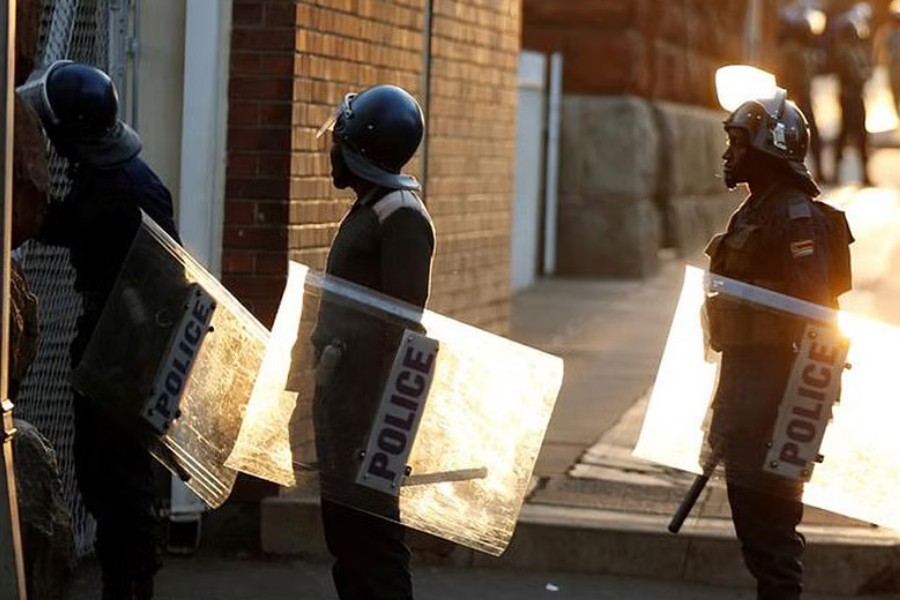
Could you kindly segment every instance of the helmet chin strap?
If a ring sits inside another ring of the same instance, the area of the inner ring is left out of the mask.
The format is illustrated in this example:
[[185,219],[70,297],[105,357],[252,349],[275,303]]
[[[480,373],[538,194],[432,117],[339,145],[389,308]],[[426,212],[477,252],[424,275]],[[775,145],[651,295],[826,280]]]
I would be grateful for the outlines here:
[[108,135],[96,140],[67,140],[73,152],[75,160],[97,168],[107,168],[119,165],[138,155],[143,147],[138,134],[125,124],[120,122],[114,130]]

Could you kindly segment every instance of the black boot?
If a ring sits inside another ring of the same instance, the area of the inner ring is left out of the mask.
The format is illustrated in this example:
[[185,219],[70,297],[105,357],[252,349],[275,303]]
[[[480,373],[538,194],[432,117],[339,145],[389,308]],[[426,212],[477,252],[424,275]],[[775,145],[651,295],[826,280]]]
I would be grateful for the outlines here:
[[153,600],[154,596],[154,581],[152,577],[140,578],[134,583],[134,600]]
[[105,574],[102,578],[102,600],[134,600],[133,584],[128,578],[120,576],[110,576]]

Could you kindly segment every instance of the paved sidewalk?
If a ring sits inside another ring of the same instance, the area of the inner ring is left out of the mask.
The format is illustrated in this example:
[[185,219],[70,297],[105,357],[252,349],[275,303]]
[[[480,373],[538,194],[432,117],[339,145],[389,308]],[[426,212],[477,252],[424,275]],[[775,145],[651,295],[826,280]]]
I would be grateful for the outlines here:
[[[458,600],[468,598],[497,600],[752,600],[753,594],[745,590],[599,575],[533,571],[527,573],[493,570],[418,567],[413,573],[415,597],[430,600]],[[188,559],[169,558],[157,579],[157,599],[162,600],[325,600],[336,599],[329,568],[324,562],[291,559],[215,558],[202,556]],[[99,575],[93,565],[88,565],[80,571],[67,600],[95,600],[100,597],[96,581]],[[807,595],[803,600],[840,600],[832,595]]]
[[535,476],[544,477],[565,474],[578,457],[620,418],[651,385],[657,369],[681,286],[683,263],[669,258],[664,263],[658,276],[642,281],[621,281],[546,279],[516,296],[513,302],[510,338],[559,356],[565,360],[564,382],[535,471]]

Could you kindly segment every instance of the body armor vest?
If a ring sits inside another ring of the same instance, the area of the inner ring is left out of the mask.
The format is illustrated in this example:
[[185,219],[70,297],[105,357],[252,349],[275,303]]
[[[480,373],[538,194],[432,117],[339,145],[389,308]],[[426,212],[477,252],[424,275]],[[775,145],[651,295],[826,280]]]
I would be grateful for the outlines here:
[[[705,250],[710,259],[710,272],[781,293],[788,293],[789,273],[784,272],[788,267],[782,257],[790,240],[774,235],[773,218],[783,218],[775,211],[766,209],[769,203],[777,198],[760,199],[760,206],[744,208],[736,214],[726,233],[716,235]],[[705,308],[711,346],[716,350],[739,347],[759,347],[782,346],[792,343],[802,335],[803,324],[800,320],[756,307],[714,297],[708,299]],[[843,212],[821,202],[813,202],[803,197],[789,198],[788,210],[791,232],[797,232],[799,238],[812,239],[810,228],[811,210],[817,210],[825,217],[829,240],[820,240],[828,254],[830,305],[836,309],[838,296],[851,288],[851,277],[849,246],[853,238]]]

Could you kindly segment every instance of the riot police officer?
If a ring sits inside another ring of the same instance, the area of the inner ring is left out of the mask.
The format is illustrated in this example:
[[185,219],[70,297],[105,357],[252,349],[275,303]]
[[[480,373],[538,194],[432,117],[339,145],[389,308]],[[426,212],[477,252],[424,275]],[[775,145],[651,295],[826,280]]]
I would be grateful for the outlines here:
[[[75,274],[74,287],[84,303],[70,351],[73,368],[79,363],[139,227],[143,210],[177,240],[172,201],[168,189],[138,156],[142,146],[138,135],[118,118],[118,95],[112,80],[98,68],[60,60],[35,74],[17,92],[35,109],[55,150],[68,161],[72,188],[61,202],[51,202],[38,241],[67,248]],[[154,463],[148,451],[128,432],[106,418],[88,399],[75,393],[75,464],[79,487],[87,509],[97,519],[96,548],[101,569],[104,600],[145,600],[153,597],[153,578],[159,567],[154,472]]]
[[[714,237],[707,248],[711,272],[825,306],[836,307],[838,295],[849,289],[849,243],[853,241],[842,213],[813,199],[819,192],[804,164],[809,141],[807,123],[803,114],[781,89],[774,99],[749,101],[737,108],[724,123],[729,145],[723,156],[725,182],[730,189],[744,182],[751,194],[731,217],[725,232]],[[756,579],[759,600],[792,600],[801,596],[803,577],[801,557],[805,538],[796,530],[803,513],[801,484],[762,472],[766,449],[794,360],[794,345],[803,331],[803,323],[791,318],[713,297],[706,304],[711,346],[722,354],[710,436],[712,444],[724,458],[728,496],[735,528],[747,567]]]
[[[312,342],[318,356],[320,377],[313,408],[322,493],[322,515],[327,546],[335,559],[332,577],[341,600],[411,599],[413,594],[409,563],[410,556],[396,498],[355,484],[354,475],[360,464],[359,455],[375,417],[385,381],[405,327],[419,328],[416,323],[388,323],[323,294]],[[400,172],[415,153],[424,135],[423,113],[414,98],[400,87],[380,85],[346,97],[319,135],[332,128],[330,155],[333,185],[339,189],[352,189],[357,198],[339,226],[327,260],[326,273],[406,302],[422,310],[428,298],[435,235],[430,215],[416,193],[420,187],[415,178]]]

